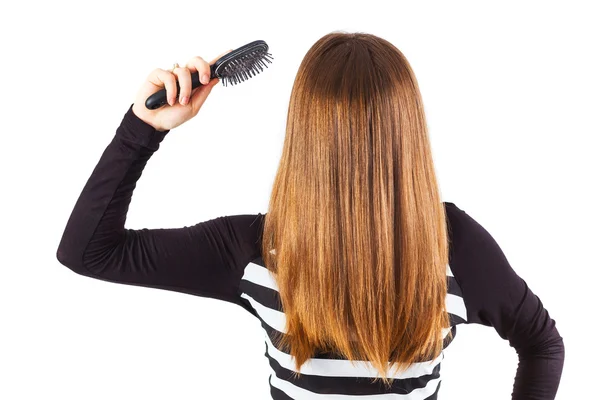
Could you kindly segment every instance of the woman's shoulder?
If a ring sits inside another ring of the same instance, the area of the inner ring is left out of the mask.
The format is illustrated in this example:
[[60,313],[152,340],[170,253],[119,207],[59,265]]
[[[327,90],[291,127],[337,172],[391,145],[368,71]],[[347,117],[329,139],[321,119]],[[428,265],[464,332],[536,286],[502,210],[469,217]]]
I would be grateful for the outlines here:
[[237,235],[236,236],[241,239],[255,240],[262,232],[265,214],[261,213],[254,214],[244,214],[228,215],[216,218],[215,221],[219,221],[219,223],[228,229],[235,231]]
[[477,240],[491,241],[494,239],[489,232],[470,214],[452,202],[443,202],[445,206],[448,225],[449,225],[448,231],[452,240],[457,244]]

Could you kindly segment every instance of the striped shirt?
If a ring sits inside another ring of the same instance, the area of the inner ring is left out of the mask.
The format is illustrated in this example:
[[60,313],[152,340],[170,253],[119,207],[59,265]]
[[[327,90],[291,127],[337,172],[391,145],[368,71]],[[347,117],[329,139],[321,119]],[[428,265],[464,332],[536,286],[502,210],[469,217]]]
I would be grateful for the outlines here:
[[[367,360],[352,363],[336,354],[320,351],[297,371],[290,355],[276,347],[273,342],[278,333],[285,333],[285,319],[276,282],[265,267],[261,254],[261,233],[265,214],[260,213],[219,217],[187,227],[174,229],[125,229],[124,224],[134,188],[147,162],[169,131],[157,131],[137,117],[130,107],[84,187],[69,218],[57,251],[58,261],[78,274],[106,281],[168,290],[217,299],[239,305],[258,318],[264,331],[265,353],[271,368],[269,380],[271,398],[278,399],[436,400],[441,386],[441,364],[444,352],[433,360],[413,364],[406,370],[388,375],[394,379],[391,389],[371,380],[379,374]],[[444,202],[449,229],[450,255],[446,271],[448,286],[446,304],[451,327],[440,333],[444,340],[444,350],[453,342],[457,325],[474,323],[492,327],[517,351],[519,358],[512,394],[512,400],[538,399],[554,400],[561,376],[564,360],[564,344],[555,324],[540,300],[511,267],[499,246],[490,234],[468,214],[451,202]]]

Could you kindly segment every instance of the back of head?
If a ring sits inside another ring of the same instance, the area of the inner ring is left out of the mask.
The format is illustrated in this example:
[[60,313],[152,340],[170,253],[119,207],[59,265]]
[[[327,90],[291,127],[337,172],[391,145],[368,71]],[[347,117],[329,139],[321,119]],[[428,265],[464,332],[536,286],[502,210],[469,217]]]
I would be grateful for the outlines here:
[[297,369],[318,351],[331,351],[350,360],[370,360],[382,377],[386,376],[389,361],[402,370],[414,362],[430,360],[441,353],[443,332],[450,327],[445,305],[448,252],[445,208],[440,199],[431,152],[422,100],[414,73],[404,55],[388,41],[370,34],[333,32],[319,39],[307,52],[297,72],[290,99],[284,145],[263,228],[262,257],[277,282],[286,321],[286,333],[272,340],[295,359]]

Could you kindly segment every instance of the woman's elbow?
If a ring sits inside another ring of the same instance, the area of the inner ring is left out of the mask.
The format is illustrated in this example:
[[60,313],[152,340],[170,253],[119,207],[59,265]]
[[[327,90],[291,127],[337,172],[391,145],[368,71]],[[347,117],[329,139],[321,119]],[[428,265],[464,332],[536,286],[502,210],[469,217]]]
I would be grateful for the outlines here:
[[84,269],[82,263],[82,257],[79,251],[76,250],[76,246],[70,244],[69,238],[63,236],[58,247],[56,251],[56,258],[59,262],[61,264],[76,272],[80,273]]
[[562,337],[554,324],[553,323],[551,329],[546,330],[546,334],[538,336],[536,340],[531,341],[526,345],[517,348],[520,357],[527,357],[542,358],[557,361],[562,363],[565,355],[565,347],[563,337]]
[[565,353],[565,349],[563,337],[561,336],[555,328],[552,335],[551,335],[550,339],[544,349],[545,354],[550,354],[556,356],[553,358],[564,360]]

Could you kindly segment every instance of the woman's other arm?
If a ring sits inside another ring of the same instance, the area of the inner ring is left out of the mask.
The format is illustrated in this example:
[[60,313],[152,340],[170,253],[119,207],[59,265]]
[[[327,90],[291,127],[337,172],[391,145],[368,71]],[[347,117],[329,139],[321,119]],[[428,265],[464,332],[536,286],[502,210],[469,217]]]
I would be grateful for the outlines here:
[[498,244],[487,230],[461,209],[452,203],[448,203],[447,213],[451,227],[452,248],[450,265],[454,275],[461,288],[467,311],[468,323],[476,323],[492,327],[517,351],[519,361],[514,383],[512,396],[512,400],[554,400],[562,373],[565,352],[563,340],[558,331],[555,322],[544,307],[540,298],[531,291],[527,284],[513,269]]

